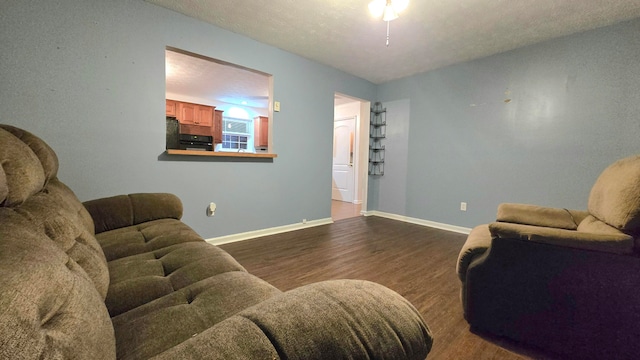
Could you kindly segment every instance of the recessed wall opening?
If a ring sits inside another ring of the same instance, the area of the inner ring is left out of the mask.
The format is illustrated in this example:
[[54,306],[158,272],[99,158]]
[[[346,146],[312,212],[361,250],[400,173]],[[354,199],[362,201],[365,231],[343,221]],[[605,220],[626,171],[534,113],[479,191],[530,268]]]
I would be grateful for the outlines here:
[[334,120],[332,176],[332,207],[331,212],[333,221],[362,215],[366,213],[367,205],[367,190],[368,182],[367,167],[369,139],[370,103],[371,102],[335,92],[334,97]]
[[175,48],[167,47],[165,51],[165,84],[167,140],[166,147],[169,154],[175,153],[183,155],[209,155],[239,153],[249,156],[253,154],[273,154],[272,137],[272,100],[273,76],[257,70]]

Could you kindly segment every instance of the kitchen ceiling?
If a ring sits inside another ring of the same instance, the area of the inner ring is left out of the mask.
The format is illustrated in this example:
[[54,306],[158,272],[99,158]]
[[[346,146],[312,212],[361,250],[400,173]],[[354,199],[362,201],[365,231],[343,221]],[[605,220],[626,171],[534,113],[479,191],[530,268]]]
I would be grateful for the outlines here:
[[166,92],[168,98],[176,98],[172,95],[178,94],[180,98],[186,96],[197,102],[204,102],[215,101],[216,103],[223,102],[228,104],[258,108],[268,109],[269,93],[269,75],[253,70],[243,68],[217,60],[175,49],[167,49],[165,53],[166,81]]
[[410,0],[409,7],[397,19],[390,22],[390,45],[385,47],[386,23],[370,16],[367,6],[370,0],[308,0],[302,1],[282,0],[147,0],[147,2],[161,6],[307,58],[333,67],[378,84],[453,64],[484,57],[550,39],[640,17],[640,0]]

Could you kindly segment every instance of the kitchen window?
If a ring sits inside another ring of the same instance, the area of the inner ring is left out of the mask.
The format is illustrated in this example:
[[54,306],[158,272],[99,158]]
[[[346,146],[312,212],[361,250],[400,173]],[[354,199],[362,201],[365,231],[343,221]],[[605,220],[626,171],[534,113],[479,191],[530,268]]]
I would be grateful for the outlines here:
[[223,117],[223,131],[221,151],[243,151],[247,152],[253,149],[253,123],[251,120],[227,117]]

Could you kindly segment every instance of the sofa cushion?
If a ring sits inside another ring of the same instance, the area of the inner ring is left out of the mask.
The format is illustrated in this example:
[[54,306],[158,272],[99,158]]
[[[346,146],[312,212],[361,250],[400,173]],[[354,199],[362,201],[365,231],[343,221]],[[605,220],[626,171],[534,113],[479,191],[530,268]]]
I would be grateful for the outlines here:
[[0,205],[13,209],[31,222],[29,226],[45,235],[64,251],[87,272],[101,296],[106,297],[108,285],[108,272],[105,258],[101,248],[93,236],[94,228],[91,218],[73,192],[57,179],[58,163],[57,157],[51,148],[41,140],[28,132],[6,125],[0,125],[0,163],[2,167],[0,178],[0,189]]
[[612,164],[603,171],[592,188],[589,198],[588,205],[588,209],[591,214],[600,220],[624,232],[635,235],[640,235],[640,155],[636,155],[619,160]]
[[592,215],[588,215],[579,225],[577,230],[583,232],[604,234],[619,235],[621,231],[599,220]]
[[1,124],[0,128],[12,134],[29,147],[39,160],[44,172],[45,179],[51,179],[56,177],[58,172],[59,162],[57,156],[51,147],[42,140],[29,132],[9,125]]
[[542,226],[572,230],[576,230],[578,224],[581,219],[577,219],[571,211],[567,209],[563,209],[537,206],[527,204],[503,203],[498,206],[497,216],[496,221],[514,223],[527,225]]
[[187,225],[176,219],[160,219],[136,225],[103,232],[95,236],[103,250],[107,261],[111,261],[129,256],[146,253],[181,243],[194,242],[203,242],[204,240]]
[[424,323],[420,314],[408,301],[393,291],[378,284],[361,280],[332,280],[310,284],[294,289],[245,310],[238,314],[254,322],[268,336],[283,359],[366,359],[370,358],[391,359],[412,359],[425,358],[432,345],[431,331]]
[[[209,277],[173,293],[150,302],[123,314],[113,318],[118,346],[117,353],[118,359],[144,359],[163,352],[193,337],[233,315],[247,308],[282,293],[271,285],[252,275],[241,271],[233,271]],[[207,338],[211,342],[219,341],[219,338]]]
[[16,212],[22,215],[31,222],[32,227],[39,230],[84,269],[92,280],[96,288],[103,298],[106,297],[109,284],[109,274],[106,259],[98,242],[92,233],[92,221],[87,218],[88,214],[80,202],[70,190],[55,178],[46,185],[44,190],[33,195],[26,200],[19,206],[15,208]]
[[109,271],[111,275],[111,283],[106,301],[111,316],[115,316],[195,283],[206,278],[227,272],[240,271],[246,270],[226,252],[203,241],[178,244],[150,252],[119,259],[109,262]]
[[[593,216],[589,214],[579,225],[578,230],[579,232],[600,234],[604,235],[615,236],[627,236],[626,234],[621,234],[621,231],[599,220]],[[633,251],[633,248],[638,248],[640,245],[640,237],[633,239],[632,237],[628,236],[632,240],[629,241],[632,242],[629,246],[630,247],[629,251]]]
[[37,156],[26,144],[9,132],[0,128],[0,143],[4,145],[0,147],[0,171],[4,174],[0,176],[0,205],[7,207],[12,207],[20,204],[25,201],[28,197],[42,190],[46,180],[45,172],[41,163]]
[[91,280],[80,266],[40,231],[33,229],[32,223],[11,209],[0,208],[0,282],[0,357],[10,359],[33,359],[37,358],[58,359],[115,359],[115,336],[109,315],[102,299]]
[[[571,248],[613,253],[620,254],[632,254],[634,247],[634,241],[633,237],[615,229],[611,232],[588,232],[517,224],[499,222],[489,223],[489,229],[493,238],[500,238],[521,240]],[[589,228],[583,225],[582,229]]]
[[210,358],[213,353],[220,359],[300,359],[318,360],[325,359],[424,359],[433,345],[430,331],[415,308],[399,295],[377,284],[356,280],[333,280],[304,286],[273,297],[224,320],[160,354],[153,359],[197,359]]
[[166,218],[181,219],[183,210],[181,201],[178,197],[172,194],[164,193],[135,193],[137,194],[122,195],[92,200],[83,203],[94,220],[97,233],[131,226],[154,220]]
[[167,350],[152,359],[157,360],[172,360],[176,359],[187,360],[198,360],[212,358],[230,360],[261,359],[281,359],[277,350],[260,327],[250,320],[240,316],[232,316],[189,339]]

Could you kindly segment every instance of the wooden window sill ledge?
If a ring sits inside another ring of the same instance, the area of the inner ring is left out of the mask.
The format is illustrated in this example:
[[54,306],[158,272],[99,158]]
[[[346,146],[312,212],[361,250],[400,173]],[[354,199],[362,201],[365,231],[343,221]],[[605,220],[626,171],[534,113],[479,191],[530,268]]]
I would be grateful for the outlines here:
[[238,158],[270,158],[272,159],[277,157],[277,154],[271,153],[262,153],[240,152],[223,152],[190,150],[167,149],[166,152],[169,155],[179,155],[198,156],[215,157]]

